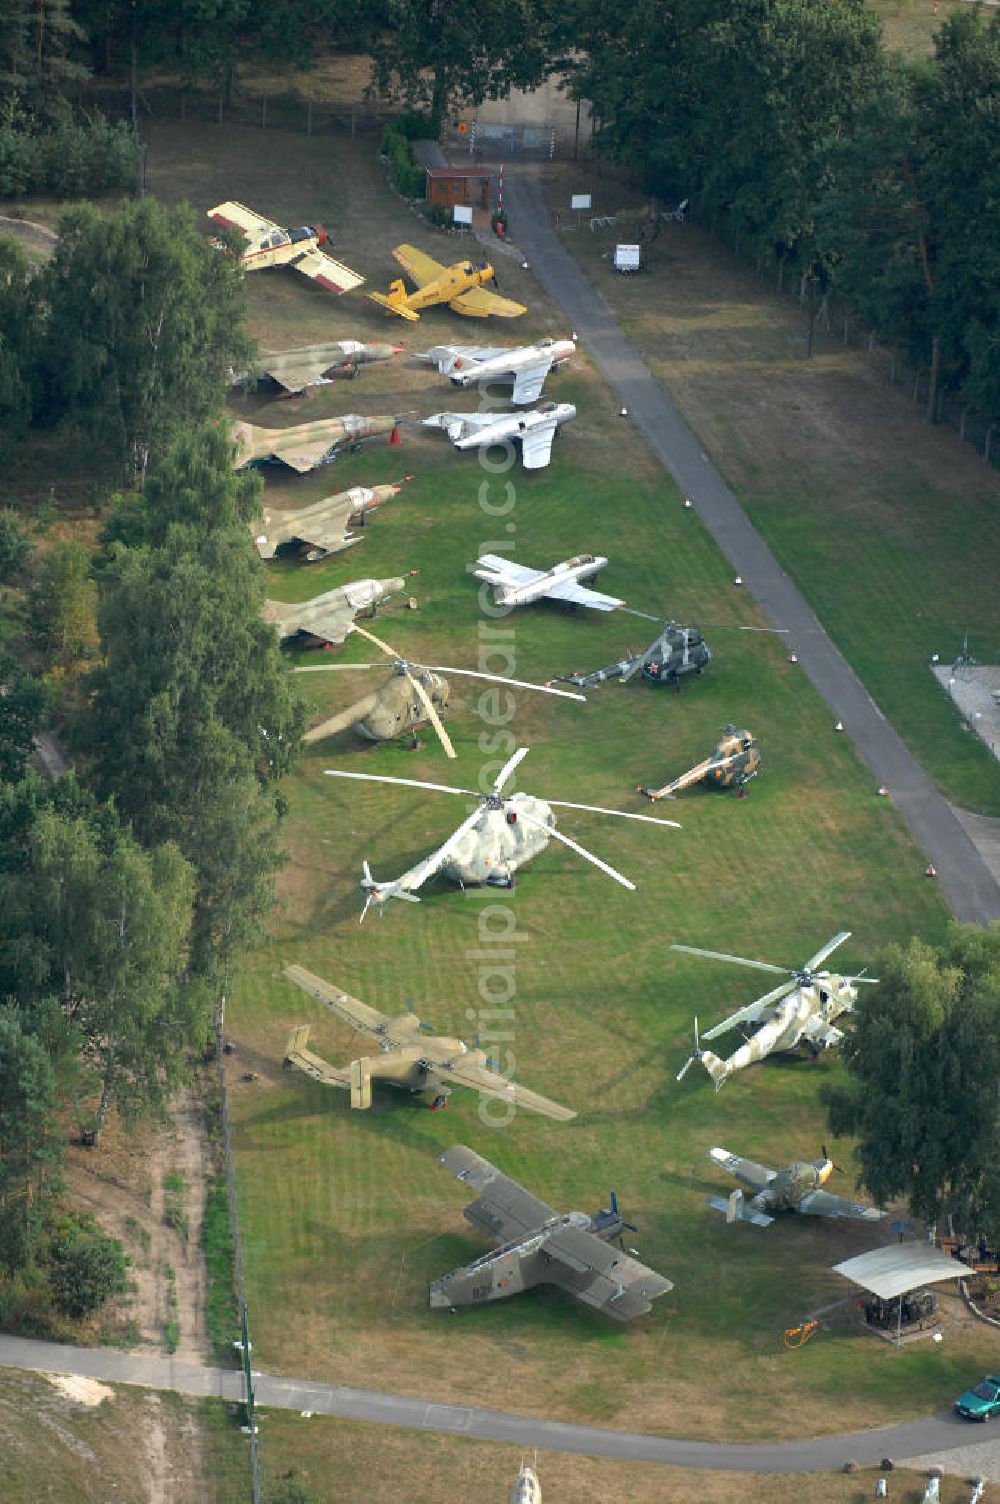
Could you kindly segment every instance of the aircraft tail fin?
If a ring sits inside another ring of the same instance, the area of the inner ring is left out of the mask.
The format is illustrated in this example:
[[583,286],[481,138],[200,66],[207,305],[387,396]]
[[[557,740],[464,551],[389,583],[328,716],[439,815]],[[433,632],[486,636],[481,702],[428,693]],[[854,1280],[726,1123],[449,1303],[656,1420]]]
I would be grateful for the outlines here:
[[706,1198],[707,1204],[724,1214],[728,1225],[737,1222],[747,1222],[757,1226],[765,1227],[771,1224],[774,1219],[752,1207],[748,1208],[742,1189],[735,1189],[728,1198],[710,1196]]
[[372,1078],[366,1059],[357,1059],[351,1062],[350,1075],[351,1108],[362,1110],[370,1108],[372,1104]]
[[291,1062],[295,1056],[307,1047],[310,1034],[310,1026],[306,1024],[291,1028],[289,1033],[284,1054],[284,1062]]
[[413,322],[419,321],[420,315],[408,306],[408,296],[404,282],[400,279],[396,279],[391,282],[388,295],[376,292],[368,293],[369,298],[388,310]]

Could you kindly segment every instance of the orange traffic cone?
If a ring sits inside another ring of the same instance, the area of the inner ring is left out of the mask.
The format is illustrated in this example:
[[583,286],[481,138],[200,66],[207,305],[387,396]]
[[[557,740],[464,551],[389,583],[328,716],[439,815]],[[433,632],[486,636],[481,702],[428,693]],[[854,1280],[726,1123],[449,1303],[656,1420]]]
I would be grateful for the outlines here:
[[396,424],[390,434],[389,444],[392,445],[397,446],[401,445],[401,439],[398,427]]

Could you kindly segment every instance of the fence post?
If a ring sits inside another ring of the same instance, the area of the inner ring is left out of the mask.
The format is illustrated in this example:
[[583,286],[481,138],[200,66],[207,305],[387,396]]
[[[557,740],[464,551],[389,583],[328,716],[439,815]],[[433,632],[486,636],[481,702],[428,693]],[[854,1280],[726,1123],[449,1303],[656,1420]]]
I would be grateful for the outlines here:
[[267,108],[268,102],[266,94],[262,99],[262,110],[261,129],[267,129]]
[[966,425],[968,411],[968,407],[963,407],[960,418],[959,429],[959,436],[962,441],[965,441]]
[[313,131],[312,132],[313,116],[312,112],[313,110],[312,102],[311,98],[307,102],[307,136],[311,138]]
[[993,436],[996,430],[996,424],[991,424],[987,429],[984,442],[984,460],[988,463],[991,461]]

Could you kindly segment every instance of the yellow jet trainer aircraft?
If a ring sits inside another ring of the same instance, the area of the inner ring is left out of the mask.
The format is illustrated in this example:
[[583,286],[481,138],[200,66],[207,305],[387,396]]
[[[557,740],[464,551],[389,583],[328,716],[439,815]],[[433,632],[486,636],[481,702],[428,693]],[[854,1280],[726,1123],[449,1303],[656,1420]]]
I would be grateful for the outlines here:
[[524,315],[526,307],[486,289],[482,284],[495,280],[493,267],[488,262],[477,266],[468,260],[446,267],[412,245],[404,244],[393,249],[392,255],[417,285],[418,291],[408,294],[404,283],[400,278],[391,283],[388,295],[374,292],[367,295],[391,312],[411,321],[420,320],[420,310],[443,303],[462,315],[477,318],[492,316],[511,318]]

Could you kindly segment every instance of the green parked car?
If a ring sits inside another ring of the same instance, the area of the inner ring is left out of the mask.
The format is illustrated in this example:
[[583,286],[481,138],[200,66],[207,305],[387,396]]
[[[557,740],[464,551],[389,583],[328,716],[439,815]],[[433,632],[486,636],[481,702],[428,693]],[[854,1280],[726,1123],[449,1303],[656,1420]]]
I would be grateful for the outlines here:
[[960,1396],[955,1402],[955,1410],[958,1415],[968,1419],[984,1422],[991,1418],[1000,1414],[1000,1375],[988,1376]]

